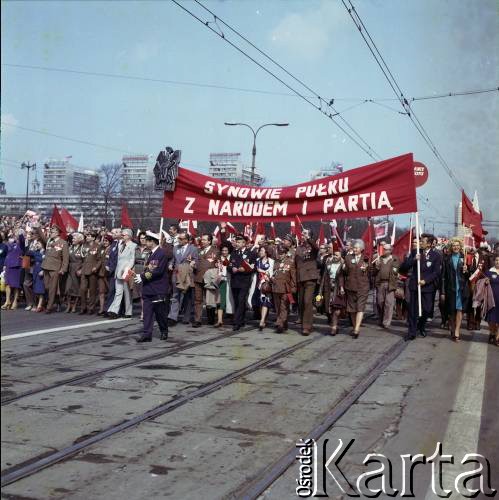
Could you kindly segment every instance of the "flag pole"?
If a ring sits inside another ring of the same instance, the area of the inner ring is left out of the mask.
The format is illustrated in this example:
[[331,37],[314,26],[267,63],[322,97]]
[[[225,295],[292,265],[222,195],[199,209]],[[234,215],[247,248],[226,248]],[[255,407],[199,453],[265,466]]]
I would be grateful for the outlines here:
[[[420,283],[421,279],[421,262],[419,258],[417,261],[417,270],[418,292],[418,317],[422,317],[422,306],[421,285]],[[419,256],[420,249],[419,226],[419,215],[417,211],[415,214],[416,236],[417,234],[416,243],[416,255]]]
[[160,240],[159,238],[160,247],[162,242],[163,236],[163,231],[164,217],[162,216],[160,220],[160,225],[159,232]]
[[412,236],[413,230],[412,232],[413,226],[413,213],[411,213],[410,218],[410,226],[409,243],[409,254],[412,250]]

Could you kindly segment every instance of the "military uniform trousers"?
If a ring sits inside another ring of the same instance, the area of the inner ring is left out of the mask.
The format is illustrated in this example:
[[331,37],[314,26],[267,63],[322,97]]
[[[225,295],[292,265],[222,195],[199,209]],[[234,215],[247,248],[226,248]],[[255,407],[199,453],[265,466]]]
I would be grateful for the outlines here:
[[[80,285],[81,309],[83,312],[88,308],[89,311],[93,311],[96,303],[97,289],[98,279],[97,274],[93,273],[89,275],[82,275]],[[88,301],[87,298],[87,293],[88,295]]]
[[168,321],[169,305],[170,301],[168,296],[156,295],[158,296],[143,296],[143,337],[152,338],[154,318],[158,324],[161,335],[168,335]]
[[377,300],[378,318],[379,324],[388,327],[391,325],[393,313],[395,302],[395,290],[389,290],[389,281],[383,281],[378,284],[376,289],[377,293]]
[[298,283],[298,303],[299,311],[303,329],[311,329],[313,326],[313,298],[316,285],[316,279],[312,280],[303,281]]
[[433,310],[434,304],[434,291],[424,293],[424,292],[421,293],[422,311],[422,316],[418,317],[419,312],[418,309],[418,291],[417,290],[410,290],[410,298],[408,312],[408,332],[411,337],[415,337],[418,331],[423,331],[427,320],[430,316]]
[[59,282],[60,276],[58,271],[44,270],[44,286],[48,294],[47,310],[51,310],[55,302],[56,295],[58,294]]
[[29,269],[26,269],[24,274],[24,278],[23,287],[27,306],[32,306],[34,302],[33,287],[33,275],[30,271]]
[[276,311],[276,326],[286,328],[288,319],[289,309],[289,302],[288,297],[286,293],[273,293],[274,306]]

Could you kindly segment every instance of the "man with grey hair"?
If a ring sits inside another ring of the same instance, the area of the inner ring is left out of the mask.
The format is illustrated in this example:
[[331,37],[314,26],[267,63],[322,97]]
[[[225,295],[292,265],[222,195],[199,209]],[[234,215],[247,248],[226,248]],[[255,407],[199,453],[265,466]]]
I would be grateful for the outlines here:
[[[108,277],[108,290],[106,300],[104,307],[105,311],[108,310],[114,300],[115,292],[115,278],[114,278],[118,257],[118,250],[119,244],[121,240],[121,228],[113,228],[111,231],[111,237],[114,239],[110,247],[109,255],[105,267]],[[104,315],[107,316],[107,312]]]
[[397,287],[398,272],[400,265],[398,258],[392,255],[392,246],[386,242],[383,246],[383,251],[376,261],[373,270],[375,277],[375,283],[377,295],[378,323],[380,327],[387,329],[390,327],[392,319],[395,300],[395,291]]
[[135,261],[135,251],[137,244],[132,241],[133,231],[129,229],[122,229],[122,241],[119,243],[117,260],[115,272],[115,295],[112,303],[108,310],[108,317],[111,319],[117,319],[123,295],[125,299],[125,318],[132,318],[132,302],[129,284],[129,278],[128,273],[133,268]]

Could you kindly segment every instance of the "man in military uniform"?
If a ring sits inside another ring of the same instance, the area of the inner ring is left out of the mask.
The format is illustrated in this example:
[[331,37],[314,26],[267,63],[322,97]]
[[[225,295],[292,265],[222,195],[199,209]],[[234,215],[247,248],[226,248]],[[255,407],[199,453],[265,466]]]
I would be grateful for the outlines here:
[[168,319],[170,284],[170,277],[168,272],[169,260],[165,251],[159,245],[160,235],[147,231],[146,234],[146,245],[151,252],[145,263],[144,272],[135,276],[134,281],[142,284],[143,314],[143,335],[136,340],[139,343],[152,342],[152,336],[154,316],[158,324],[160,331],[160,340],[167,340],[168,336]]
[[290,300],[291,295],[296,293],[296,271],[294,258],[289,255],[286,247],[282,246],[277,246],[277,259],[274,268],[274,275],[272,278],[272,289],[274,301],[274,305],[276,309],[276,333],[282,333],[287,330]]
[[231,286],[234,303],[234,319],[233,330],[237,331],[243,326],[245,319],[247,298],[251,284],[252,276],[254,272],[256,263],[256,254],[251,250],[246,247],[248,240],[246,236],[239,234],[235,239],[235,249],[231,254],[228,269],[231,274]]
[[316,285],[320,275],[317,265],[318,247],[316,243],[312,239],[309,230],[303,230],[303,234],[300,242],[296,250],[295,261],[297,274],[298,292],[298,307],[302,329],[302,334],[306,336],[310,335],[313,327],[313,297]]
[[85,255],[81,271],[80,291],[81,305],[81,310],[79,314],[82,315],[88,312],[88,314],[93,314],[96,303],[97,295],[97,287],[98,275],[101,265],[101,257],[99,244],[96,241],[97,233],[91,232],[86,235],[86,244],[84,254]]
[[44,275],[44,286],[48,293],[48,300],[46,310],[46,314],[52,313],[55,300],[58,291],[60,278],[68,271],[69,255],[68,246],[65,240],[60,237],[60,230],[58,226],[53,225],[50,229],[50,236],[47,242],[45,256],[42,263],[42,267]]
[[[197,328],[201,326],[201,322],[204,297],[204,276],[207,270],[217,267],[217,260],[219,257],[219,252],[217,248],[212,245],[213,237],[209,234],[203,234],[201,237],[201,248],[198,254],[198,258],[195,263],[194,280],[195,310],[193,327]],[[216,307],[207,307],[208,324],[212,326],[215,322]]]
[[[426,234],[422,234],[420,240],[420,251],[419,255],[414,248],[406,259],[405,259],[400,268],[401,272],[412,271],[409,281],[409,285],[410,297],[408,315],[408,333],[405,340],[414,340],[418,331],[422,337],[426,337],[426,322],[432,313],[434,304],[435,291],[441,276],[442,268],[442,259],[441,255],[431,248],[432,235]],[[420,268],[421,272],[420,276],[422,311],[422,315],[419,317],[418,302],[418,289],[417,262],[420,261]]]

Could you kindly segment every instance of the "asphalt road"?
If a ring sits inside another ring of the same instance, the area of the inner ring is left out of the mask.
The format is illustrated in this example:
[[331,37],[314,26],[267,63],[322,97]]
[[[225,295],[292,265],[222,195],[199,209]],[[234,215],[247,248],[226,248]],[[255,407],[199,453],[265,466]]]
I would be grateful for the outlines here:
[[[138,320],[112,321],[61,313],[48,316],[22,311],[2,312],[2,479],[17,468],[82,442],[85,446],[75,454],[2,487],[2,499],[84,498],[129,499],[155,498],[196,499],[242,498],[259,490],[253,487],[263,478],[272,478],[270,486],[260,493],[262,498],[294,499],[301,466],[295,458],[281,476],[273,474],[272,466],[281,463],[284,456],[298,453],[295,444],[322,423],[330,411],[338,408],[374,371],[385,354],[400,346],[405,327],[397,321],[391,331],[383,331],[368,322],[356,341],[344,333],[329,338],[323,319],[318,319],[319,329],[308,339],[291,330],[287,335],[277,335],[269,328],[260,334],[253,323],[237,334],[208,327],[193,329],[179,325],[171,329],[169,341],[137,345],[133,334],[141,329]],[[443,468],[443,484],[458,499],[453,483],[459,472],[474,468],[460,463],[466,453],[480,453],[489,460],[492,487],[499,488],[499,407],[497,385],[499,378],[499,348],[487,344],[487,332],[464,333],[461,344],[451,343],[447,333],[433,327],[431,335],[404,345],[400,351],[317,440],[320,450],[326,438],[330,441],[326,456],[331,455],[341,439],[345,443],[355,440],[338,466],[352,485],[369,468],[362,463],[368,453],[383,454],[392,463],[393,487],[402,489],[402,454],[432,456],[439,441],[444,454],[453,454],[456,462]],[[414,467],[414,498],[436,498],[431,487],[431,463]],[[84,443],[119,424],[128,423],[155,408],[158,413],[90,445]],[[326,472],[324,487],[330,498],[349,498]],[[379,487],[380,479],[372,481],[371,488]]]

